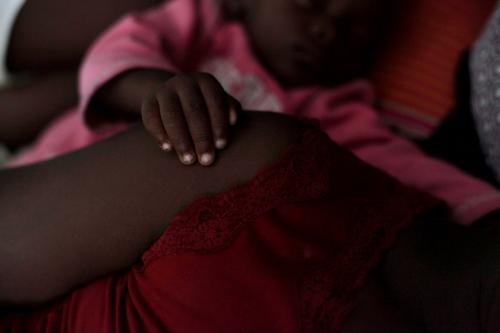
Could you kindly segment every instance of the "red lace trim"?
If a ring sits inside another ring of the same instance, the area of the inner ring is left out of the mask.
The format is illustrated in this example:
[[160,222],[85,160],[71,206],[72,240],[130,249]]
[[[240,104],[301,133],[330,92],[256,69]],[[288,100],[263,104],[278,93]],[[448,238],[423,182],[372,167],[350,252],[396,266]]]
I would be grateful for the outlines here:
[[[208,254],[220,251],[230,246],[244,227],[268,211],[281,204],[320,198],[328,193],[331,187],[333,165],[338,155],[337,148],[324,133],[316,129],[306,130],[300,142],[289,147],[282,158],[273,166],[261,172],[251,182],[215,196],[200,199],[176,215],[169,227],[156,243],[142,256],[144,267],[163,256],[187,253]],[[378,263],[383,255],[394,243],[400,231],[408,224],[416,214],[434,206],[436,202],[427,195],[411,190],[406,195],[397,181],[392,180],[395,190],[391,204],[378,205],[368,196],[359,199],[359,210],[355,211],[352,220],[356,222],[356,238],[339,254],[319,264],[318,268],[304,275],[301,288],[302,294],[302,310],[301,319],[303,332],[338,332],[355,305],[357,293],[364,285],[370,272]],[[366,172],[374,172],[373,168],[367,167]],[[387,176],[388,183],[392,179]]]
[[163,256],[185,253],[193,253],[206,254],[217,252],[229,246],[246,224],[254,221],[261,215],[282,203],[308,200],[318,198],[325,194],[329,188],[331,164],[332,146],[328,137],[317,129],[310,129],[305,131],[300,141],[288,147],[283,156],[276,164],[260,172],[255,178],[245,185],[236,187],[219,195],[199,199],[175,216],[168,228],[155,244],[142,257],[144,266]]

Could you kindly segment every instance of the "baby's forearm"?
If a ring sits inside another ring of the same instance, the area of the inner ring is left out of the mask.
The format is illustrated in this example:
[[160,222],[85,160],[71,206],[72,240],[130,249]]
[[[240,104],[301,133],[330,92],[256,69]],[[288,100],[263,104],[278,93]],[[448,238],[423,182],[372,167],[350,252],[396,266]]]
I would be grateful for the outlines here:
[[119,115],[126,116],[139,117],[143,101],[159,87],[165,83],[170,78],[175,75],[164,70],[155,70],[139,69],[126,72],[111,81],[98,91],[92,102],[95,105],[100,109],[104,109]]

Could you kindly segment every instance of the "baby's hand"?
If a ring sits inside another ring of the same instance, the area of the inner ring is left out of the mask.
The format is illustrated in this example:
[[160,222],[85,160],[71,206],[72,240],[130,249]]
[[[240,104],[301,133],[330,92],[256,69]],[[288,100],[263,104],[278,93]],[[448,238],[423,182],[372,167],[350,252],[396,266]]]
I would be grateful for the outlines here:
[[240,103],[234,98],[225,92],[222,86],[212,75],[203,73],[194,73],[196,74],[174,76],[152,95],[143,102],[142,109],[142,120],[147,130],[159,143],[163,150],[168,151],[175,150],[181,162],[187,165],[193,164],[198,160],[202,165],[207,166],[213,164],[215,157],[215,148],[222,149],[228,144],[228,126],[236,124],[238,114],[241,109]]

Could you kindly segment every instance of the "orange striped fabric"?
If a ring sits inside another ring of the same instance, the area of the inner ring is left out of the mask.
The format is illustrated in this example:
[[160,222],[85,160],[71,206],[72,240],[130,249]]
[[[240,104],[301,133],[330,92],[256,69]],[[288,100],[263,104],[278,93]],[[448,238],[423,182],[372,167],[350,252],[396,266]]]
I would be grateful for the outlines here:
[[373,73],[372,77],[382,99],[383,115],[386,120],[407,135],[414,137],[427,137],[453,105],[454,82],[456,67],[462,53],[475,40],[493,7],[496,0],[412,0],[406,6],[400,17],[397,28]]

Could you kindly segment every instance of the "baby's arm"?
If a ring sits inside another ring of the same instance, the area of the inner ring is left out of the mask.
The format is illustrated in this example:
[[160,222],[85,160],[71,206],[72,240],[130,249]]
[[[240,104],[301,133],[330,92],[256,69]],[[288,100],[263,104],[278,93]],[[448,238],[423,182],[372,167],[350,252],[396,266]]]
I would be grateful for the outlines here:
[[174,0],[161,7],[140,15],[127,17],[100,38],[89,54],[82,69],[81,82],[82,110],[89,125],[94,126],[110,115],[100,110],[114,111],[113,117],[138,119],[142,115],[144,125],[160,146],[166,150],[175,149],[181,161],[186,164],[193,164],[197,159],[204,165],[211,165],[214,159],[214,147],[221,149],[227,144],[229,123],[236,120],[236,114],[240,107],[238,102],[224,91],[219,82],[210,75],[199,73],[178,75],[195,67],[207,46],[213,29],[211,21],[209,3],[190,0]]
[[112,81],[98,91],[93,101],[94,107],[115,110],[115,114],[141,115],[144,126],[163,150],[168,151],[175,149],[181,162],[187,165],[192,165],[197,160],[203,165],[207,166],[213,163],[215,156],[214,148],[223,149],[227,146],[228,139],[229,125],[235,125],[241,107],[235,99],[226,93],[221,85],[213,76],[203,73],[198,73],[186,75],[176,75],[167,71],[156,70],[133,70],[122,75]]

